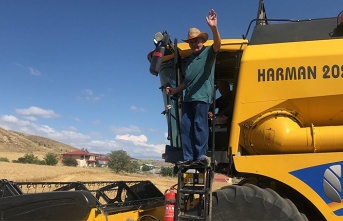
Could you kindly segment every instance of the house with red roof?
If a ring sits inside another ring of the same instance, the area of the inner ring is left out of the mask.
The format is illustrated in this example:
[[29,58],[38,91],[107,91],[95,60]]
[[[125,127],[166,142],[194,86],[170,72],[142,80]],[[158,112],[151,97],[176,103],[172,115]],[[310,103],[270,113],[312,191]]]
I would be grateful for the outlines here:
[[108,165],[108,161],[109,161],[107,157],[103,156],[100,156],[96,157],[97,162],[100,167],[107,167]]
[[75,150],[77,151],[73,151],[65,153],[62,154],[62,158],[65,159],[70,157],[74,159],[78,162],[78,166],[81,167],[95,167],[96,165],[96,158],[97,154],[91,153],[86,150]]

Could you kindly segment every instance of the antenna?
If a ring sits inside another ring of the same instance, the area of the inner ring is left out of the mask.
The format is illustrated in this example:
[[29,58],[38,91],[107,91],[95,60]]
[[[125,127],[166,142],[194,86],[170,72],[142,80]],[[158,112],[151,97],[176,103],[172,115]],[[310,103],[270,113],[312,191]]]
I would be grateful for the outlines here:
[[257,15],[256,25],[268,25],[267,16],[264,4],[264,0],[259,0],[258,10]]

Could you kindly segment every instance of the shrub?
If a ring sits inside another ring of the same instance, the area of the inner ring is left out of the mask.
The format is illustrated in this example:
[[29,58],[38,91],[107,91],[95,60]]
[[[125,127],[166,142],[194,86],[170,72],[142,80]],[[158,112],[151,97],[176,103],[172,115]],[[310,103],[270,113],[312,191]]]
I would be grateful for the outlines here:
[[32,155],[34,154],[25,154],[24,157],[21,157],[17,159],[18,160],[13,162],[28,164],[42,164],[42,161],[37,158],[39,157]]
[[132,161],[129,167],[127,172],[131,173],[135,173],[135,172],[139,171],[140,166],[138,162],[139,161],[133,160],[135,161]]
[[142,166],[142,171],[146,172],[151,170],[154,168],[151,166],[149,166],[145,164]]
[[44,158],[44,160],[46,165],[51,165],[53,166],[57,164],[58,163],[57,156],[56,154],[52,153],[47,153]]
[[10,162],[8,158],[6,157],[0,157],[0,162]]
[[77,160],[71,157],[67,157],[66,159],[65,157],[62,161],[63,165],[68,166],[72,166],[76,167],[78,165]]
[[172,177],[173,175],[173,168],[169,167],[163,167],[162,165],[161,169],[160,174],[165,177],[165,176],[169,176]]

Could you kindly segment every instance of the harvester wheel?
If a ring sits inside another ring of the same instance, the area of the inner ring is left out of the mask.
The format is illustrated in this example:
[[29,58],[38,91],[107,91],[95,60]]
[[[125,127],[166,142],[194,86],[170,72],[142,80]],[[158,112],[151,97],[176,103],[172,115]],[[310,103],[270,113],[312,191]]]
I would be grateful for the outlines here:
[[263,189],[251,184],[247,184],[242,186],[235,185],[227,186],[214,192],[213,193],[212,220],[224,220],[285,220],[304,221],[308,221],[305,215],[299,212],[295,205],[289,200],[283,198],[273,190],[269,189]]

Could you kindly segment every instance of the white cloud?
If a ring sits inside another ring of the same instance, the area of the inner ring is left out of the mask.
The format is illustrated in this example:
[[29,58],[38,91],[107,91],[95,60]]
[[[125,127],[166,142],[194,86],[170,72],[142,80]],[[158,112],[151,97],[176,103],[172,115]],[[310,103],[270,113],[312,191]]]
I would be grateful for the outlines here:
[[96,101],[100,100],[103,96],[104,95],[96,95],[92,90],[88,89],[85,89],[81,91],[81,96],[78,96],[77,99],[81,100],[92,101]]
[[46,134],[47,135],[52,134],[56,134],[56,131],[52,128],[47,125],[42,125],[41,127],[37,128],[42,134]]
[[93,149],[95,153],[96,152],[105,153],[109,153],[113,150],[117,150],[121,149],[116,141],[112,140],[92,140],[90,144],[88,145],[92,151]]
[[12,115],[5,115],[1,116],[0,120],[0,124],[3,125],[12,125],[25,126],[30,125],[30,122],[29,121],[25,121],[21,120],[16,117]]
[[111,131],[112,131],[116,134],[120,134],[123,135],[121,134],[136,133],[141,133],[141,131],[138,127],[134,125],[130,125],[129,127],[122,127],[112,126],[110,127]]
[[29,121],[37,121],[37,118],[33,116],[23,116],[23,118]]
[[32,67],[27,67],[27,69],[31,75],[36,76],[41,76],[41,72],[39,70]]
[[14,65],[19,67],[30,73],[31,75],[36,76],[40,76],[42,75],[40,71],[38,69],[31,67],[26,67],[18,63],[14,63]]
[[72,131],[77,131],[77,129],[73,126],[69,126],[69,129]]
[[102,122],[98,119],[94,120],[92,122],[93,125],[100,125],[101,123]]
[[116,139],[121,140],[129,141],[136,145],[145,145],[147,141],[147,137],[144,135],[135,136],[135,135],[126,134],[124,135],[118,135],[117,134]]
[[134,105],[131,105],[130,108],[131,111],[138,112],[145,112],[145,109],[141,107],[138,107]]
[[130,146],[130,144],[132,144],[137,147],[133,148],[125,148],[125,149],[130,156],[134,156],[137,158],[150,158],[161,159],[161,156],[165,149],[165,144],[150,144],[146,141],[149,141],[145,135],[134,136],[136,135],[124,134],[126,135],[117,135],[116,138],[117,141],[123,141],[123,146]]
[[10,115],[3,115],[1,118],[2,122],[3,121],[11,123],[15,123],[18,122],[18,118],[14,117],[16,116]]
[[12,130],[25,133],[32,134],[36,134],[37,132],[36,127],[37,129],[37,126],[29,121],[20,119],[12,115],[4,115],[0,117],[0,127],[4,128],[8,130]]
[[77,117],[73,117],[72,119],[77,122],[78,122],[82,121]]
[[16,113],[25,117],[28,119],[36,120],[35,116],[45,118],[57,118],[60,116],[53,111],[54,110],[49,110],[43,109],[39,107],[33,106],[32,106],[26,109],[16,109]]

